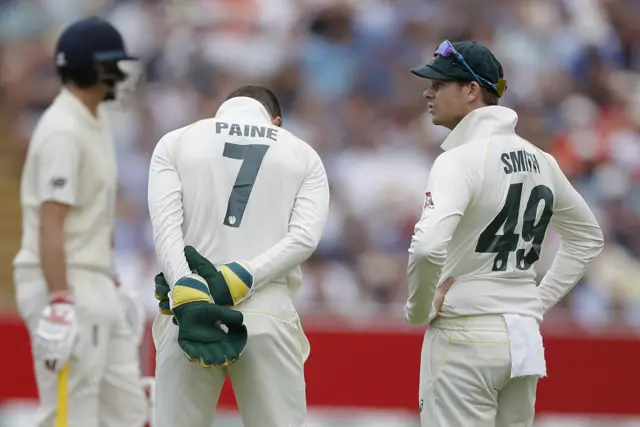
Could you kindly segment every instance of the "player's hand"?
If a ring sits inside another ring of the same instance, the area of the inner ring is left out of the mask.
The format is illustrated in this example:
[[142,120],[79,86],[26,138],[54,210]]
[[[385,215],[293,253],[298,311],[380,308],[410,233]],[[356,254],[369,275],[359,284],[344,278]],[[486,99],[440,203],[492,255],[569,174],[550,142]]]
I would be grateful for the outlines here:
[[70,299],[64,298],[53,298],[43,311],[39,320],[34,339],[34,357],[38,362],[43,362],[46,368],[55,372],[59,372],[70,358],[78,337],[78,327],[75,308]]
[[173,313],[170,306],[170,302],[169,295],[171,291],[170,287],[165,278],[162,272],[155,276],[154,280],[155,284],[155,297],[159,302],[159,310],[161,314],[168,315],[172,315]]
[[214,304],[206,282],[203,278],[195,274],[191,274],[178,280],[171,291],[171,308],[179,328],[178,337],[178,343],[188,359],[194,362],[198,362],[206,367],[228,365],[236,361],[242,353],[246,345],[247,339],[247,331],[243,323],[243,313]]
[[187,245],[184,249],[185,256],[191,270],[199,275],[206,280],[213,300],[217,305],[228,306],[234,306],[250,296],[253,291],[253,275],[247,266],[240,262],[233,262],[216,266],[207,259],[198,253],[194,247]]
[[437,288],[436,295],[434,299],[434,306],[436,311],[436,315],[440,315],[439,314],[443,304],[444,300],[446,294],[454,283],[456,279],[449,277]]

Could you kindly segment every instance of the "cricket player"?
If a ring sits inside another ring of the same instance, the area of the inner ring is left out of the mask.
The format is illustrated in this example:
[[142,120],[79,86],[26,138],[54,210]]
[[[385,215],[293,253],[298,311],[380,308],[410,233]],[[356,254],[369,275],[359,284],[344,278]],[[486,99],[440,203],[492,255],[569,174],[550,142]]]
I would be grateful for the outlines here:
[[[208,368],[189,361],[195,359],[186,346],[177,344],[190,328],[203,328],[199,333],[202,337],[215,326],[191,324],[176,315],[178,327],[169,316],[159,315],[154,322],[153,333],[157,351],[154,427],[211,427],[214,412],[226,375],[230,377],[245,427],[297,427],[306,425],[306,399],[303,366],[309,352],[309,345],[292,302],[292,296],[301,284],[300,264],[311,255],[319,243],[328,212],[329,200],[328,182],[322,160],[310,146],[282,128],[282,115],[278,100],[269,89],[258,86],[246,86],[234,91],[220,107],[214,118],[206,119],[169,133],[160,140],[152,156],[149,181],[149,206],[158,260],[171,292],[171,307],[174,313],[190,305],[210,308],[217,303],[234,307],[231,311],[240,315],[248,332],[246,347],[240,358],[232,343],[224,343],[229,360],[222,364],[199,359],[203,365],[225,365]],[[214,284],[210,280],[198,291],[197,284],[188,292],[184,290],[194,283],[192,270],[206,278],[205,268],[194,264],[190,256],[196,249],[209,262],[219,265],[226,294],[225,298],[208,293]],[[185,295],[193,295],[192,300],[185,303]]]
[[41,407],[38,427],[141,427],[145,423],[147,406],[140,378],[138,344],[125,315],[125,310],[111,276],[116,187],[116,161],[114,145],[99,105],[115,97],[117,83],[127,77],[118,67],[118,61],[132,59],[127,55],[121,35],[112,25],[100,19],[92,18],[75,22],[64,30],[57,43],[54,60],[64,88],[42,116],[31,139],[22,178],[21,197],[23,216],[23,232],[21,248],[14,261],[17,306],[30,331]]
[[[431,427],[515,427],[533,425],[537,380],[547,375],[539,324],[546,313],[573,288],[603,245],[603,236],[592,212],[561,171],[555,159],[516,134],[517,115],[513,110],[497,105],[506,88],[501,64],[486,47],[477,42],[444,42],[436,49],[432,62],[411,72],[430,81],[424,94],[434,123],[452,130],[442,146],[444,152],[436,159],[428,182],[423,213],[415,228],[409,251],[408,277],[409,295],[405,308],[407,319],[414,324],[429,323],[422,350],[420,393],[421,425]],[[548,228],[552,223],[562,237],[562,244],[550,269],[537,288],[535,268]]]

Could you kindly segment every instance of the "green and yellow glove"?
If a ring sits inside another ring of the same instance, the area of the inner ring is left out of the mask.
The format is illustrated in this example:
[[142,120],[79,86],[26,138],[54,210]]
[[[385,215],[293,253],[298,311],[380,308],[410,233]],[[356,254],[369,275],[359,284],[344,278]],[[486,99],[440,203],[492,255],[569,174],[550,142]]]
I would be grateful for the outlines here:
[[195,273],[183,277],[178,280],[171,291],[171,309],[179,329],[178,334],[178,343],[188,359],[193,362],[198,362],[206,367],[215,366],[226,366],[236,361],[242,353],[246,345],[247,339],[247,331],[243,323],[243,313],[225,308],[214,303],[206,281]]
[[162,272],[155,276],[154,280],[155,284],[155,297],[159,302],[159,310],[161,314],[168,315],[173,315],[170,305],[169,293],[171,292],[170,287],[165,278]]
[[217,267],[207,259],[198,253],[194,247],[187,245],[184,249],[185,256],[191,270],[206,280],[211,295],[215,304],[229,307],[234,306],[250,296],[253,291],[253,276],[249,269],[244,263],[238,262],[233,262],[219,265]]
[[[187,261],[191,270],[206,280],[210,294],[216,304],[228,307],[233,306],[245,299],[252,293],[253,277],[250,271],[243,263],[233,262],[221,265],[217,267],[207,259],[198,253],[196,249],[188,245],[184,250]],[[155,297],[159,302],[159,312],[166,315],[172,315],[169,299],[170,288],[162,272],[155,276]]]

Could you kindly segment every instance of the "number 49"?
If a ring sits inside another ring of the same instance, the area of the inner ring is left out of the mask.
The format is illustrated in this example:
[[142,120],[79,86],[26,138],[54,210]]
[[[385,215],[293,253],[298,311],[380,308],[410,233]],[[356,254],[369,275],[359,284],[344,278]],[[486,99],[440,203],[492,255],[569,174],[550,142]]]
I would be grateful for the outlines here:
[[[510,185],[504,206],[494,219],[480,235],[475,252],[480,253],[496,253],[492,271],[506,271],[510,253],[516,251],[516,267],[520,270],[528,270],[540,257],[541,247],[550,221],[553,214],[553,206],[554,196],[551,190],[547,186],[539,185],[533,188],[528,200],[523,217],[522,233],[521,237],[526,242],[532,242],[532,249],[525,254],[525,249],[517,249],[520,236],[514,232],[519,218],[523,184],[519,183]],[[542,214],[538,222],[535,222],[540,201],[544,202]],[[503,226],[503,234],[497,234]]]

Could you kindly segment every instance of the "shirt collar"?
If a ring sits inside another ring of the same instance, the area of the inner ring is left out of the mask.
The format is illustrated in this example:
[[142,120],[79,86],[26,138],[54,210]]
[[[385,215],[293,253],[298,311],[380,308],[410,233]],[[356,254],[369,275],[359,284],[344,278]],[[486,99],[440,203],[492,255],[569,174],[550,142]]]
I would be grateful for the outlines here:
[[265,107],[258,101],[252,98],[246,97],[235,97],[224,102],[219,108],[215,117],[217,119],[223,119],[245,121],[252,121],[267,124],[271,124],[272,120]]
[[101,118],[101,113],[99,108],[98,111],[98,117],[94,116],[86,106],[74,95],[66,88],[62,88],[58,96],[56,101],[63,104],[67,108],[77,117],[85,123],[93,127],[101,128],[103,124]]
[[442,144],[441,148],[446,151],[457,147],[473,139],[485,137],[495,134],[508,134],[515,133],[515,129],[518,119],[517,113],[511,109],[499,106],[489,106],[475,109],[462,119],[459,124],[455,127]]

